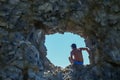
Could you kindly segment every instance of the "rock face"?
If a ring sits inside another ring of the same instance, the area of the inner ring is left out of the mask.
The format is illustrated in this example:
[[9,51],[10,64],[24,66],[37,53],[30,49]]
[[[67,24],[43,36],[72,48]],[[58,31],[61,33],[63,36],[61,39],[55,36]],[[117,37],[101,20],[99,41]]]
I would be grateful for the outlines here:
[[[120,80],[120,24],[120,0],[0,0],[0,80],[72,80],[108,80]],[[71,68],[67,68],[68,72],[65,68],[65,73],[63,72],[64,70],[59,69],[56,73],[50,74],[48,73],[50,72],[54,72],[58,69],[46,58],[47,52],[47,50],[44,44],[45,42],[45,35],[52,34],[56,33],[57,32],[62,33],[67,32],[71,32],[79,35],[85,38],[85,42],[87,47],[91,50],[90,60],[91,64],[88,66],[82,68],[82,71],[71,71]],[[64,77],[67,76],[67,73],[70,78]],[[71,75],[69,74],[73,73],[76,75]]]

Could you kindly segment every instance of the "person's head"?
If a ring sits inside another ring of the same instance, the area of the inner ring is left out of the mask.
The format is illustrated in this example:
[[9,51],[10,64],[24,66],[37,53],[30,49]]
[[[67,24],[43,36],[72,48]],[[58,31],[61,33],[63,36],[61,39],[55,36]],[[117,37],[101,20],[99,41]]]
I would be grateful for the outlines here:
[[76,47],[77,49],[76,44],[73,43],[71,46],[72,49],[76,49]]

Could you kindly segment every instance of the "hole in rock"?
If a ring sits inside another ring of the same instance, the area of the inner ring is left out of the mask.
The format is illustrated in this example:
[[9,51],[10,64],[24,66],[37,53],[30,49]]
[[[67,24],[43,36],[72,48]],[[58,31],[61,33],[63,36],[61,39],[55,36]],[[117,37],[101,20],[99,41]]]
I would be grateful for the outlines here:
[[[85,45],[84,38],[83,38],[78,35],[71,33],[67,32],[63,34],[55,33],[57,34],[47,35],[46,36],[45,44],[47,48],[47,57],[55,66],[59,66],[64,68],[69,65],[70,65],[70,63],[68,59],[68,58],[70,55],[71,49],[72,51],[71,46],[71,44],[74,43],[77,45],[77,48],[82,47],[86,47]],[[84,65],[89,64],[88,53],[85,51],[83,51]]]

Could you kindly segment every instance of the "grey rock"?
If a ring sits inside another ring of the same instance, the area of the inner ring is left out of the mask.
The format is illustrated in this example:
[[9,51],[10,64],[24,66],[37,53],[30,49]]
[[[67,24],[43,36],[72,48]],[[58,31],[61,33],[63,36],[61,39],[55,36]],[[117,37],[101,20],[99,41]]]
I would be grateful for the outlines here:
[[[120,48],[120,26],[120,9],[119,4],[120,6],[120,1],[118,0],[112,0],[114,1],[108,0],[0,0],[0,80],[51,80],[80,80],[78,79],[85,80],[120,80]],[[60,69],[56,68],[53,63],[50,62],[47,58],[47,49],[45,46],[45,35],[57,33],[71,32],[77,34],[84,38],[85,38],[86,45],[91,51],[90,60],[90,64],[89,66],[85,66],[80,70],[75,71],[71,66],[69,66],[64,69],[60,68]]]
[[19,0],[9,0],[9,3],[12,4],[16,4],[21,1]]

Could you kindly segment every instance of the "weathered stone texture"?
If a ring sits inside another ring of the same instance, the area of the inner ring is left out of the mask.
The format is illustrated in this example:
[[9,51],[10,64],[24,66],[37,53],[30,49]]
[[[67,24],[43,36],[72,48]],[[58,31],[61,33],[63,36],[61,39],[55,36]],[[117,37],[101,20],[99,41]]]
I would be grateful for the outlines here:
[[[48,79],[57,80],[69,80],[73,78],[77,78],[74,80],[79,80],[80,78],[83,80],[119,80],[120,78],[120,41],[119,43],[120,37],[120,0],[0,0],[0,80],[29,80],[27,79],[34,80],[50,80]],[[70,67],[68,70],[68,74],[66,69],[65,68],[66,73],[62,72],[61,69],[55,72],[54,74],[54,70],[56,70],[55,66],[46,58],[47,52],[47,50],[44,44],[45,42],[45,35],[48,34],[52,34],[57,32],[62,33],[67,32],[71,32],[79,35],[85,38],[86,46],[91,50],[90,61],[91,62],[90,66],[85,66],[81,72],[77,72],[73,71],[79,77],[72,76],[71,74],[72,72]],[[51,70],[48,73],[47,70]]]

